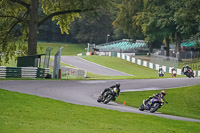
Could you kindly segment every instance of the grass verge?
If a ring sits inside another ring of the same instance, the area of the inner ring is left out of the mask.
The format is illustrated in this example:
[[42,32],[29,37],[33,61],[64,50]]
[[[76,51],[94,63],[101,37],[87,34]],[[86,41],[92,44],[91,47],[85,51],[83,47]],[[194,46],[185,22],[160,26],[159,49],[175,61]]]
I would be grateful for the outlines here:
[[[37,50],[37,54],[45,54],[46,48],[50,47],[53,48],[51,52],[51,55],[54,56],[63,45],[64,49],[63,47],[61,54],[64,55],[76,55],[80,53],[84,53],[86,52],[85,48],[87,47],[87,44],[73,44],[57,43],[52,43],[38,42]],[[15,58],[10,58],[8,63],[4,63],[3,65],[9,67],[16,67],[17,65],[17,57]],[[16,45],[18,45],[17,43]]]
[[[195,85],[197,86],[192,86],[179,88],[173,89],[167,89],[165,90],[167,94],[164,99],[170,103],[166,104],[157,111],[162,113],[174,115],[187,117],[200,119],[200,96],[199,98],[200,90],[200,85]],[[126,105],[139,108],[139,107],[142,103],[142,100],[147,98],[148,96],[152,96],[152,94],[161,92],[159,91],[139,91],[137,92],[127,92],[121,93],[119,97],[117,98],[117,102],[122,103],[125,101],[126,103]]]
[[65,47],[62,50],[61,54],[64,55],[76,55],[80,53],[84,53],[86,52],[85,49],[87,46],[87,44],[72,44],[56,43],[50,43],[38,42],[38,54],[44,54],[46,49],[47,48],[49,47],[53,48],[51,52],[51,55],[55,55],[62,46]]
[[138,133],[151,132],[153,133],[161,131],[164,133],[174,132],[179,133],[188,133],[186,132],[198,133],[200,129],[200,123],[189,122],[173,120],[152,116],[131,113],[102,109],[101,108],[84,106],[71,104],[51,99],[30,95],[13,92],[8,91],[0,89],[0,130],[2,133],[6,132],[13,133],[56,133],[67,133],[65,132],[75,133],[79,132],[84,133],[102,133],[100,132],[109,133],[128,133],[136,131]]
[[[123,72],[133,75],[134,76],[116,76],[113,78],[113,76],[112,79],[135,79],[156,78],[171,78],[171,74],[167,73],[166,72],[164,77],[158,77],[158,71],[156,70],[151,69],[146,67],[135,64],[122,59],[116,57],[100,56],[83,56],[81,57],[89,61],[94,62],[101,65],[117,70]],[[106,76],[104,77],[101,78],[107,79],[111,78],[111,77]],[[179,77],[183,77],[181,76],[176,76]]]

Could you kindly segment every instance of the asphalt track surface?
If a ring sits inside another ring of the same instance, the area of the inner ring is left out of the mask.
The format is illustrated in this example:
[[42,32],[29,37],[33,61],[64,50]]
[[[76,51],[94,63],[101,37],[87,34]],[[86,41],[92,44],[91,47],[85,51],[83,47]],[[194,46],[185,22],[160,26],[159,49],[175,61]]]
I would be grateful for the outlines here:
[[61,61],[72,66],[86,70],[89,72],[96,74],[107,76],[134,76],[123,72],[121,72],[107,67],[91,62],[86,60],[80,57],[76,56],[62,56],[61,59]]
[[[117,82],[121,82],[121,91],[137,91],[152,90],[156,90],[165,89],[166,91],[171,88],[187,86],[200,84],[200,78],[190,78],[192,79],[186,78],[171,78],[169,79],[144,79],[122,80],[75,80],[19,80],[4,80],[0,81],[0,88],[12,91],[35,95],[43,97],[46,97],[67,102],[70,103],[82,105],[93,106],[107,109],[116,110],[123,112],[129,112],[148,115],[152,115],[169,119],[181,120],[186,121],[196,122],[200,122],[200,119],[196,119],[174,116],[170,115],[162,114],[158,112],[154,113],[150,113],[146,111],[139,111],[138,108],[134,108],[111,102],[107,104],[99,103],[96,101],[98,96],[99,96],[101,91],[105,88],[114,84]],[[143,98],[140,102],[142,103]],[[162,107],[167,106],[166,104]]]

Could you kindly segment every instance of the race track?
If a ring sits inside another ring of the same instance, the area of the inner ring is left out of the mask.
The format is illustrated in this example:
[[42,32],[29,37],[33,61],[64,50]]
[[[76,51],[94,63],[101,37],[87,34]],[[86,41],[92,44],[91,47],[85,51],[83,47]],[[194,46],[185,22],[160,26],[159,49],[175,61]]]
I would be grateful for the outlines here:
[[[79,80],[77,81],[67,80],[22,80],[24,81],[18,80],[14,80],[10,81],[6,80],[0,80],[0,88],[8,90],[35,95],[59,100],[75,104],[83,105],[92,106],[109,109],[116,110],[124,112],[130,112],[149,115],[153,115],[170,119],[183,120],[185,121],[200,122],[200,120],[196,119],[187,118],[168,115],[163,114],[159,113],[152,113],[139,111],[138,108],[134,108],[118,104],[111,102],[106,105],[101,103],[96,103],[97,97],[103,89],[112,85],[117,82],[121,82],[121,91],[132,91],[153,90],[166,89],[178,87],[200,84],[200,78],[188,79],[190,78],[172,78],[170,79],[149,79],[117,80]],[[144,99],[141,99],[141,103],[142,101]]]
[[80,57],[76,56],[62,56],[61,59],[61,61],[72,66],[74,66],[81,69],[86,70],[89,72],[100,75],[109,76],[134,76],[123,72],[121,72],[107,67],[91,62],[86,60]]

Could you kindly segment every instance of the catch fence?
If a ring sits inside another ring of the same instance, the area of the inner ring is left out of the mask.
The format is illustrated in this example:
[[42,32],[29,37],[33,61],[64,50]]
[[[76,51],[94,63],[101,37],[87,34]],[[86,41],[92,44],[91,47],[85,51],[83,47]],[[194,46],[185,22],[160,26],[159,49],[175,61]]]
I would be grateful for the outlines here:
[[173,67],[177,68],[178,66],[178,62],[179,64],[178,58],[164,56],[155,54],[151,54],[150,57],[150,62],[157,64],[163,65],[164,66]]
[[[80,78],[81,79],[86,78],[87,74],[87,71],[86,70],[74,68],[69,66],[65,66],[61,65],[60,67],[62,75],[62,79],[70,79],[77,78],[75,79]],[[49,64],[50,67],[53,67],[54,66],[54,62],[50,61]]]

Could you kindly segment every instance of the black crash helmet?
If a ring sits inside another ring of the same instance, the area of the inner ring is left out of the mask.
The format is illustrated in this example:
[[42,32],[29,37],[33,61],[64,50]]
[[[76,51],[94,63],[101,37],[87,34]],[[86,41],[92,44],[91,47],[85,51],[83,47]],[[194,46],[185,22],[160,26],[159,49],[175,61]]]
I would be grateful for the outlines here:
[[116,85],[116,87],[120,88],[118,87],[120,87],[120,83],[117,82]]

